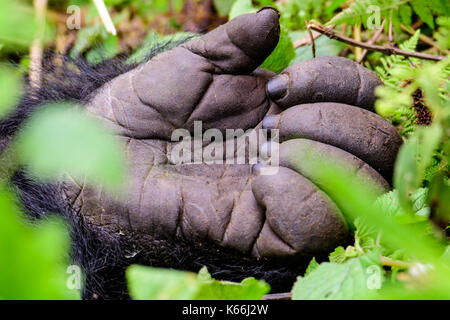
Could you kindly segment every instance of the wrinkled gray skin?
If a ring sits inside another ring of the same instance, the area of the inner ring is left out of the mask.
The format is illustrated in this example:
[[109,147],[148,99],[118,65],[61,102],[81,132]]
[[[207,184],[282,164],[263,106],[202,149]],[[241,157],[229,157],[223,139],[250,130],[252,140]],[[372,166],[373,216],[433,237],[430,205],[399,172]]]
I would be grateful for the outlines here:
[[[389,187],[382,175],[389,176],[401,139],[389,123],[373,113],[374,89],[381,82],[372,72],[347,59],[336,57],[321,57],[289,67],[278,77],[268,71],[256,69],[275,48],[279,37],[279,12],[266,7],[257,13],[240,16],[207,34],[159,55],[136,69],[117,77],[92,95],[87,111],[111,128],[123,144],[128,163],[129,183],[122,195],[112,196],[74,181],[65,184],[63,191],[74,208],[81,211],[90,223],[107,227],[118,232],[138,232],[166,238],[181,238],[192,241],[212,240],[221,246],[232,248],[256,257],[303,256],[327,252],[343,242],[348,234],[348,228],[339,209],[330,197],[316,186],[321,184],[308,171],[308,163],[293,159],[295,153],[311,146],[329,158],[345,161],[351,170],[379,186],[380,192]],[[172,164],[169,156],[176,143],[170,141],[172,131],[177,128],[191,129],[195,120],[203,120],[203,128],[242,129],[279,128],[281,141],[280,159],[282,166],[276,175],[260,175],[259,166],[244,165]]]

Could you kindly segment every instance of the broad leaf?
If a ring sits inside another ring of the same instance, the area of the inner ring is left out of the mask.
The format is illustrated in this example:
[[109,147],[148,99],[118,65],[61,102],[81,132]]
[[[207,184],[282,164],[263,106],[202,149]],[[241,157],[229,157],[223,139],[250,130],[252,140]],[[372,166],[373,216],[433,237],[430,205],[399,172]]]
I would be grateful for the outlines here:
[[66,172],[75,177],[82,179],[86,176],[89,182],[96,183],[104,183],[106,187],[114,188],[120,185],[123,180],[124,166],[123,155],[116,140],[96,121],[85,114],[75,107],[67,104],[55,104],[46,107],[32,116],[20,133],[17,142],[17,151],[22,163],[26,165],[34,175],[44,180],[58,178],[61,174]]
[[222,16],[226,16],[229,14],[232,7],[235,1],[233,0],[214,0],[214,6],[221,17]]
[[155,300],[166,299],[175,300],[186,299],[193,300],[246,299],[261,299],[263,295],[269,292],[270,286],[263,281],[259,281],[253,278],[244,279],[241,283],[236,283],[225,281],[213,280],[205,267],[201,269],[198,275],[193,273],[167,269],[148,267],[137,265],[132,265],[127,269],[126,273],[130,295],[133,299],[144,300]]
[[[325,56],[338,55],[347,45],[335,40],[330,39],[324,36],[315,39],[316,56]],[[304,61],[309,60],[313,58],[311,45],[305,45],[295,49],[295,57],[290,64],[295,64]],[[308,31],[303,31],[299,32],[291,32],[290,34],[294,42],[308,35]]]
[[313,271],[305,277],[298,277],[292,291],[294,300],[338,299],[360,299],[369,298],[375,290],[380,288],[383,277],[377,250],[364,256],[353,258],[342,264],[330,263],[322,263]]
[[9,68],[2,67],[0,70],[0,119],[8,113],[14,106],[17,102],[19,98],[21,91],[21,83],[19,75]]
[[414,134],[401,148],[396,161],[394,173],[394,185],[398,191],[400,205],[406,210],[410,212],[413,210],[410,197],[420,186],[425,176],[425,171],[431,163],[433,154],[439,143],[442,135],[442,129],[437,123],[431,126],[424,128],[418,128]]
[[69,289],[67,285],[68,275],[66,271],[69,246],[69,240],[68,231],[60,220],[53,219],[34,225],[25,222],[13,199],[5,189],[0,187],[0,299],[79,299],[81,293],[75,289]]
[[280,38],[277,46],[271,54],[263,63],[260,68],[266,69],[272,71],[276,73],[280,72],[290,65],[291,61],[295,58],[295,52],[292,40],[287,29],[281,26]]
[[230,10],[229,14],[229,18],[230,20],[240,15],[250,13],[256,12],[257,10],[253,5],[251,0],[236,0],[233,4]]

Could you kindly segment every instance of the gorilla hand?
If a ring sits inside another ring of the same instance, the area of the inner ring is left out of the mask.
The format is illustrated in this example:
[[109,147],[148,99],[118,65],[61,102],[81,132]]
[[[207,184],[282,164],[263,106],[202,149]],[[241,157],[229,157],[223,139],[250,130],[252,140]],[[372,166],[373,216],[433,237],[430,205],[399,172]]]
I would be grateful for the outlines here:
[[[92,95],[86,110],[109,126],[123,142],[129,169],[129,184],[121,198],[104,194],[101,189],[91,188],[80,183],[64,183],[63,190],[70,203],[91,223],[111,228],[116,231],[150,234],[156,237],[200,241],[207,240],[258,257],[291,256],[307,256],[329,252],[347,238],[348,228],[340,210],[329,196],[317,187],[320,183],[311,171],[306,158],[296,162],[295,155],[313,149],[321,154],[345,163],[350,170],[385,189],[389,186],[382,176],[389,177],[401,139],[389,123],[373,113],[374,88],[381,83],[374,74],[347,59],[335,57],[323,57],[289,67],[280,75],[268,81],[274,74],[257,68],[276,46],[279,35],[278,11],[265,7],[257,13],[240,16],[209,33],[162,54],[135,69],[112,80]],[[261,121],[264,128],[279,129],[281,141],[279,171],[273,175],[259,175],[258,165],[252,170],[251,164],[171,164],[171,153],[177,144],[169,140],[175,128],[185,128],[192,133],[194,121],[202,121],[203,128],[259,130]]]

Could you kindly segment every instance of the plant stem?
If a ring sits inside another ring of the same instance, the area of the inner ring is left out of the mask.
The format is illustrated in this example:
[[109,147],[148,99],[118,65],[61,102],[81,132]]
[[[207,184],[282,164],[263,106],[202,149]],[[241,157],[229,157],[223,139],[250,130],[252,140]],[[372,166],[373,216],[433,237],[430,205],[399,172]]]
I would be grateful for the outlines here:
[[292,293],[288,292],[284,293],[282,293],[268,294],[263,297],[263,300],[291,300],[292,298]]
[[399,48],[387,46],[383,46],[360,42],[348,37],[336,34],[333,30],[318,24],[312,23],[308,27],[332,39],[335,39],[353,46],[361,47],[370,51],[378,51],[383,53],[387,55],[401,55],[407,57],[414,57],[427,60],[440,61],[445,59],[445,56],[440,56],[422,53],[403,50]]
[[[386,20],[384,19],[380,27],[374,34],[371,39],[366,43],[370,44],[374,44],[377,40],[383,31],[384,25]],[[368,52],[367,48],[366,50],[365,48],[361,55],[360,59],[357,60],[358,63],[361,63],[365,58]]]
[[117,34],[114,24],[103,0],[94,0],[94,3],[96,7],[102,21],[104,25],[106,30],[113,35]]
[[381,256],[380,259],[380,261],[383,266],[396,267],[404,269],[410,268],[411,264],[406,262],[400,261],[392,260],[386,257]]
[[[361,24],[360,24],[353,26],[354,33],[353,31],[354,40],[358,42],[362,41],[361,40]],[[358,60],[359,60],[362,55],[362,50],[361,48],[356,46],[354,49],[355,59]]]
[[[311,44],[311,37],[309,33],[300,39],[294,42],[294,48],[296,49],[303,46]],[[313,39],[315,40],[322,36],[323,34],[315,32],[313,34]]]
[[30,67],[29,78],[30,84],[33,89],[38,89],[41,84],[41,68],[43,52],[42,44],[42,40],[44,36],[45,28],[45,17],[47,6],[47,0],[34,0],[33,3],[34,9],[36,13],[37,28],[37,32],[30,49]]
[[316,56],[316,51],[314,38],[310,28],[309,29],[308,24],[306,20],[305,19],[305,24],[307,28],[308,33],[310,38],[310,41],[312,45],[312,55],[314,59]]

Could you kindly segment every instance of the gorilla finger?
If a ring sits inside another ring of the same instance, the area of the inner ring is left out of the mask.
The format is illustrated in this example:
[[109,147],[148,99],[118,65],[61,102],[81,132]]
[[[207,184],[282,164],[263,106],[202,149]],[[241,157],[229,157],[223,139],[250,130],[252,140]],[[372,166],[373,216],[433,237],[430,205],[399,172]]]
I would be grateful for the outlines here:
[[248,74],[257,68],[270,54],[275,48],[278,42],[280,33],[279,16],[279,12],[273,8],[265,7],[256,13],[241,15],[201,37],[193,40],[183,45],[188,50],[209,60],[217,68],[216,73],[242,74]]
[[199,103],[186,121],[185,127],[193,131],[194,121],[202,121],[204,130],[215,128],[220,130],[231,129],[245,129],[256,126],[263,118],[270,106],[270,101],[266,98],[265,91],[265,86],[267,79],[267,74],[261,73],[257,74],[237,76],[229,75],[213,75],[213,81]]
[[307,256],[330,252],[344,241],[348,232],[348,228],[344,218],[336,205],[326,194],[305,178],[291,169],[281,167],[276,175],[259,175],[252,181],[252,189],[257,202],[266,211],[266,219],[259,235],[253,247],[252,254],[257,257],[280,256]]
[[304,138],[328,144],[344,150],[360,158],[384,176],[387,180],[391,179],[393,168],[397,153],[402,143],[401,137],[392,125],[386,120],[374,113],[357,107],[338,103],[316,103],[295,106],[286,110],[279,115],[266,116],[263,121],[263,129],[279,129],[279,137],[281,142],[291,139]]
[[323,102],[338,102],[357,106],[372,111],[374,110],[375,94],[375,88],[383,83],[376,74],[353,61],[342,57],[330,56],[323,56],[296,64],[287,68],[279,75],[269,81],[267,85],[267,91],[268,95],[271,99],[282,107],[285,108],[304,103]]
[[351,154],[343,150],[327,144],[311,140],[303,139],[293,139],[280,144],[279,153],[279,161],[280,165],[292,169],[301,174],[327,193],[340,206],[339,199],[335,198],[334,190],[328,190],[327,185],[328,178],[323,172],[323,165],[331,165],[343,169],[348,175],[348,177],[362,183],[371,188],[375,195],[380,195],[390,189],[389,185],[385,179],[375,170],[362,160]]

